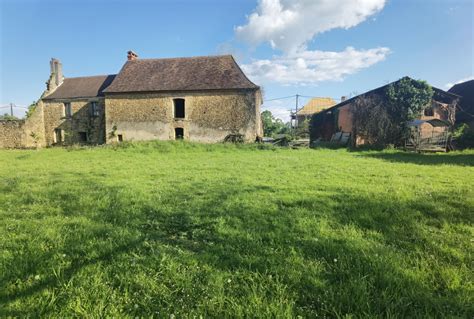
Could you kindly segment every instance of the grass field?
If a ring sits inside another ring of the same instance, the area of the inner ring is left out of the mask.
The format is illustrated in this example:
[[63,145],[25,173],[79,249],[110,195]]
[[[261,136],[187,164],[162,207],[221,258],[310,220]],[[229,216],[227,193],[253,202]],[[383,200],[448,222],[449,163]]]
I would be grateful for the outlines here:
[[211,146],[182,143],[153,142],[112,147],[61,149],[47,149],[39,151],[0,150],[0,316],[105,317],[162,317],[166,318],[249,317],[269,318],[282,317],[451,317],[472,318],[474,314],[473,252],[474,242],[474,151],[427,155],[407,154],[394,151],[377,152],[373,151],[264,149],[253,146],[215,145]]

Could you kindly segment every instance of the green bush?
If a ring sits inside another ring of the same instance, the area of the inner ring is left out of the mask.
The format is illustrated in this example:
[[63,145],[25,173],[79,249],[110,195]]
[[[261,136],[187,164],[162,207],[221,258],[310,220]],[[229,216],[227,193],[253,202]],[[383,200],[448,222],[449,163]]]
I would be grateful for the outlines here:
[[454,143],[455,144],[457,148],[463,149],[468,148],[474,148],[474,127],[472,127],[474,124],[469,125],[465,123],[463,123],[457,127],[453,133],[453,137]]

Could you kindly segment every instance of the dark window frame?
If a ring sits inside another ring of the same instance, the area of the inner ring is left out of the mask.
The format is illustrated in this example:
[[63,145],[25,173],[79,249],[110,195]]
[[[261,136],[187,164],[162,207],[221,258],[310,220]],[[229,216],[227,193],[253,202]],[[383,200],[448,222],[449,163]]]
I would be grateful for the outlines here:
[[174,118],[177,119],[185,119],[186,117],[186,103],[184,98],[176,98],[174,99],[173,100],[174,114]]
[[89,136],[88,132],[84,131],[80,131],[78,132],[79,142],[84,143],[90,142],[89,141]]
[[424,109],[424,115],[427,116],[434,116],[434,111],[433,107],[428,107]]
[[70,102],[64,102],[64,116],[67,118],[71,118],[72,116],[72,107]]
[[91,104],[91,113],[90,113],[92,117],[97,117],[101,114],[99,114],[98,102],[96,101],[92,101],[90,102]]

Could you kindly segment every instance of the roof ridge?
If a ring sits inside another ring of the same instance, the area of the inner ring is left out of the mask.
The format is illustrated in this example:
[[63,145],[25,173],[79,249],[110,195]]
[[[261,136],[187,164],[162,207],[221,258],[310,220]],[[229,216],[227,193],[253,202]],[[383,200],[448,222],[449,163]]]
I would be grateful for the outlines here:
[[102,77],[115,76],[118,74],[107,74],[105,75],[99,75],[87,76],[71,77],[64,77],[64,79],[76,79],[85,78]]
[[224,55],[205,55],[201,56],[181,57],[176,57],[156,58],[139,58],[135,60],[127,61],[128,62],[134,62],[147,61],[166,60],[189,60],[194,59],[213,58],[217,58],[232,57],[232,55],[231,54],[228,54]]
[[245,74],[240,66],[234,58],[233,55],[229,55],[231,58],[233,62],[239,71],[244,77],[247,81],[256,87],[260,89],[260,86],[259,86],[249,79],[246,74]]

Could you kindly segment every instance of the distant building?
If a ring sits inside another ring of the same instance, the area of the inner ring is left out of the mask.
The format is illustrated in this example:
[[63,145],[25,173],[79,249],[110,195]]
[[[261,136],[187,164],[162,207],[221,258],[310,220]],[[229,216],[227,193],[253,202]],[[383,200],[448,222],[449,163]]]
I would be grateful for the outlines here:
[[336,101],[329,97],[315,97],[310,100],[307,104],[296,113],[296,121],[298,127],[302,126],[306,120],[310,120],[313,115],[331,107],[336,105]]
[[72,78],[64,78],[61,63],[56,59],[51,59],[51,72],[47,87],[31,117],[23,121],[0,123],[0,147],[22,147],[81,144],[100,144],[126,141],[183,139],[193,141],[211,143],[223,141],[227,136],[241,136],[245,141],[252,142],[263,135],[260,113],[262,98],[260,88],[248,79],[237,64],[231,55],[160,59],[138,59],[138,55],[129,50],[126,62],[118,74]]
[[470,80],[462,83],[457,84],[450,88],[448,92],[461,96],[461,100],[457,107],[456,116],[456,123],[465,123],[469,124],[474,130],[474,80]]
[[[333,141],[342,139],[346,142],[351,140],[354,145],[366,144],[372,138],[369,136],[356,136],[354,121],[355,123],[354,114],[357,103],[366,99],[377,98],[383,101],[386,99],[385,92],[389,84],[383,86],[346,100],[325,110],[315,114],[312,119],[313,127],[311,127],[311,140]],[[408,124],[415,126],[421,138],[425,138],[432,137],[439,133],[445,137],[446,129],[454,124],[454,115],[456,110],[456,106],[460,97],[454,94],[446,92],[440,89],[433,87],[434,95],[431,103],[427,105],[418,121]]]

